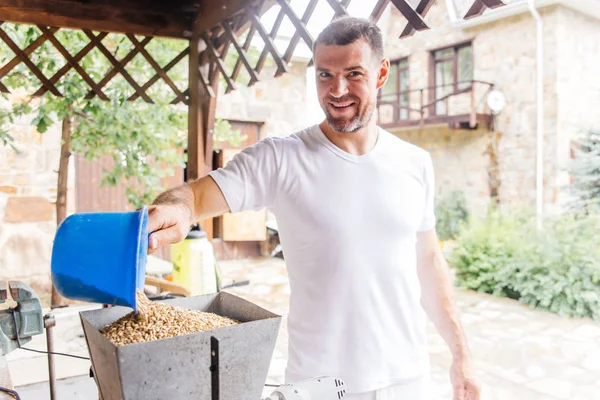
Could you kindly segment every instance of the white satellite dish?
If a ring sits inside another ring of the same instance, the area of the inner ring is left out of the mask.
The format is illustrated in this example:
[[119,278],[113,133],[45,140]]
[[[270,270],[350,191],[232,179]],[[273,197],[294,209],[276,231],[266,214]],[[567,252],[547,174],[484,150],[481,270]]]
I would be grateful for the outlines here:
[[487,98],[487,104],[492,113],[497,114],[501,112],[505,108],[506,104],[505,96],[498,90],[493,90],[488,93]]

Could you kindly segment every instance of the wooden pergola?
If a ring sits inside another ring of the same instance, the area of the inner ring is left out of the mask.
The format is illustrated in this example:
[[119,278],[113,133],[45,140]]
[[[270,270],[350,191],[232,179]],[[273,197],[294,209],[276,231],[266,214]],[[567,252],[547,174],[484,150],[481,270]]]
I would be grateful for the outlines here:
[[[188,179],[196,179],[210,170],[213,150],[212,137],[219,73],[227,84],[226,92],[236,89],[236,79],[244,67],[250,76],[249,86],[258,81],[267,57],[270,53],[277,67],[275,77],[287,72],[287,65],[301,39],[312,49],[313,38],[306,28],[319,1],[325,1],[333,10],[336,16],[344,15],[351,0],[309,0],[303,15],[297,15],[287,0],[173,0],[169,2],[154,0],[121,1],[117,0],[0,0],[0,39],[15,53],[15,57],[0,68],[0,92],[10,92],[1,80],[20,63],[24,63],[43,85],[32,95],[41,95],[49,91],[57,96],[62,96],[55,84],[71,69],[75,70],[91,88],[88,96],[97,96],[107,100],[102,88],[119,73],[135,91],[130,100],[139,98],[152,103],[146,90],[161,78],[172,90],[174,95],[173,103],[184,103],[189,106],[188,153]],[[421,0],[414,10],[406,0],[378,0],[369,16],[377,21],[390,1],[407,18],[407,25],[400,37],[405,38],[428,28],[423,18],[436,0]],[[189,41],[189,46],[169,63],[161,68],[144,48],[154,37],[169,37]],[[68,62],[51,77],[44,76],[28,57],[46,41],[50,42]],[[36,25],[43,34],[25,48],[21,50],[2,29],[3,21]],[[114,65],[99,82],[95,82],[79,64],[83,57],[96,47]],[[75,55],[70,54],[53,35],[61,28],[81,29],[91,41]],[[124,67],[139,53],[155,68],[156,74],[143,85],[137,84]],[[117,60],[102,43],[102,39],[110,32],[125,34],[135,47],[124,58]],[[189,86],[181,92],[166,73],[185,56],[189,56]],[[292,22],[296,30],[285,52],[281,55],[274,44],[279,28],[286,17]],[[481,15],[486,8],[503,6],[502,0],[475,0],[464,18]],[[256,33],[263,39],[264,47],[256,64],[252,65],[246,54]],[[273,6],[279,6],[279,12],[272,28],[268,33],[260,20],[261,15]],[[237,51],[238,59],[232,71],[227,71],[224,61],[229,51]],[[237,40],[243,33],[247,37],[242,44]],[[139,35],[146,36],[138,41]]]
[[[188,179],[192,180],[202,176],[212,169],[212,132],[219,81],[221,75],[229,92],[236,89],[242,68],[246,70],[250,78],[246,84],[251,86],[266,76],[263,71],[267,57],[271,56],[276,66],[274,78],[284,74],[299,41],[303,40],[310,49],[314,40],[307,27],[319,2],[327,3],[337,17],[347,14],[347,8],[351,0],[306,0],[307,5],[302,15],[296,13],[288,0],[173,0],[169,2],[154,0],[0,0],[0,38],[16,55],[0,68],[0,92],[11,93],[1,81],[18,65],[23,63],[42,84],[32,95],[37,96],[50,92],[56,96],[62,96],[56,84],[71,70],[75,70],[89,86],[88,97],[97,96],[104,100],[109,99],[103,90],[112,79],[119,75],[127,81],[133,90],[129,100],[141,99],[148,102],[154,102],[147,90],[161,79],[172,90],[173,96],[172,103],[185,103],[188,107]],[[399,38],[404,38],[429,28],[423,19],[435,0],[421,0],[414,9],[407,0],[377,0],[368,18],[378,20],[390,2],[406,17],[407,23]],[[168,64],[160,66],[145,49],[154,36],[186,40],[190,44]],[[66,59],[66,64],[51,76],[45,76],[28,57],[47,41]],[[5,21],[36,25],[42,34],[24,48],[18,46],[1,26]],[[81,66],[82,59],[93,50],[100,51],[112,65],[101,80],[95,82]],[[75,54],[70,54],[55,36],[56,32],[63,28],[82,30],[90,42]],[[144,57],[155,71],[155,75],[142,85],[137,83],[124,67],[137,55]],[[101,41],[110,33],[124,33],[133,46],[131,52],[117,60]],[[187,55],[189,62],[189,80],[187,89],[182,90],[173,83],[167,72]],[[285,17],[293,24],[295,31],[285,51],[280,53],[273,42]],[[495,8],[504,5],[501,0],[474,0],[464,18],[470,18],[480,15],[488,8]],[[257,61],[252,63],[247,53],[256,34],[262,39],[264,46]],[[271,29],[267,31],[259,18],[272,7],[278,7],[279,11]],[[228,52],[236,52],[237,60],[232,70],[228,70],[224,62]],[[213,230],[207,225],[209,236]]]
[[[104,90],[111,80],[120,75],[134,90],[129,100],[141,99],[147,102],[154,102],[147,90],[161,79],[173,92],[172,104],[182,103],[188,106],[188,150],[187,179],[194,180],[212,170],[213,143],[212,138],[219,81],[221,75],[229,92],[236,89],[242,68],[246,70],[250,78],[246,85],[253,85],[261,79],[277,77],[287,72],[287,67],[298,44],[302,39],[311,50],[314,40],[307,27],[319,2],[327,4],[333,10],[335,17],[345,15],[351,0],[306,0],[306,7],[300,16],[287,0],[129,0],[0,0],[0,39],[14,54],[13,58],[0,67],[0,92],[10,93],[9,88],[1,81],[22,63],[42,84],[32,95],[39,96],[49,92],[56,96],[62,96],[58,83],[68,73],[74,71],[89,85],[88,97],[98,96],[101,100],[109,100]],[[408,0],[377,0],[368,17],[378,20],[391,2],[408,21],[399,38],[404,38],[429,28],[423,19],[436,0],[420,0],[414,9]],[[145,48],[156,36],[185,40],[190,44],[166,65],[159,65]],[[38,48],[48,42],[65,58],[66,63],[51,76],[45,76],[30,58]],[[42,34],[23,48],[19,47],[1,26],[5,22],[36,25]],[[106,57],[112,66],[100,80],[95,80],[82,68],[82,59],[92,51],[98,51]],[[75,54],[71,54],[54,35],[63,28],[80,30],[89,38],[89,43]],[[129,53],[118,60],[101,41],[110,33],[124,33],[133,46]],[[145,84],[138,84],[125,67],[137,56],[143,56],[156,72]],[[189,79],[187,89],[178,88],[167,73],[187,56]],[[285,18],[293,24],[295,31],[285,51],[280,53],[274,42]],[[487,8],[495,8],[504,5],[501,0],[474,0],[464,18],[480,16]],[[256,34],[260,37],[264,45],[256,62],[252,63],[247,53]],[[279,11],[271,29],[267,30],[260,20],[261,16],[273,7],[278,7]],[[272,76],[264,77],[263,69],[270,54],[276,67]],[[230,71],[224,63],[228,52],[235,52],[238,59]],[[207,235],[212,236],[212,224],[206,224]],[[53,304],[58,304],[58,294],[53,292]]]

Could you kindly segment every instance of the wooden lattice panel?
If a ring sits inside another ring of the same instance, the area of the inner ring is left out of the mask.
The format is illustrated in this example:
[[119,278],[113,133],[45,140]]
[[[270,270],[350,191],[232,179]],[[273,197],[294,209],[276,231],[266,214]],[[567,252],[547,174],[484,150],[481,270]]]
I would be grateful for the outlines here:
[[[145,101],[151,103],[160,100],[187,104],[187,96],[185,90],[187,86],[187,72],[181,75],[177,85],[168,73],[177,65],[187,67],[187,62],[182,61],[189,53],[189,42],[184,40],[178,40],[179,45],[173,47],[171,52],[176,51],[171,60],[162,60],[162,67],[147,49],[153,41],[174,39],[155,39],[151,37],[139,37],[132,34],[125,35],[93,32],[88,30],[73,31],[39,25],[28,29],[39,32],[37,37],[19,45],[16,41],[14,32],[8,31],[6,23],[0,22],[0,40],[5,44],[4,55],[9,51],[15,55],[0,68],[0,91],[6,93],[12,92],[3,80],[10,80],[12,74],[32,75],[39,81],[40,87],[29,94],[39,96],[49,92],[56,96],[63,96],[59,88],[61,81],[68,74],[74,72],[90,87],[86,98],[97,96],[103,100],[110,100],[105,90],[119,77],[129,85],[130,91],[129,100],[135,100],[141,97]],[[108,67],[101,76],[92,77],[83,66],[86,62],[86,57],[103,57],[104,63]],[[86,45],[75,51],[63,43],[68,35],[84,35],[80,41],[88,40]],[[162,95],[169,93],[170,98],[153,99],[149,91],[159,80],[163,85]],[[37,63],[32,61],[32,56],[43,48],[48,59]],[[153,76],[145,78],[142,73],[136,74],[142,62],[147,64],[144,71],[152,71]],[[64,63],[62,67],[52,70],[47,66],[51,63],[56,64]],[[110,45],[105,42],[118,43],[115,49],[109,49]],[[62,34],[63,41],[58,37]]]
[[[0,20],[0,39],[15,56],[0,67],[0,92],[11,93],[4,81],[18,66],[24,67],[39,82],[40,87],[31,94],[38,96],[50,92],[57,96],[62,96],[59,87],[60,82],[68,73],[76,72],[89,87],[88,99],[95,96],[108,101],[107,88],[117,77],[127,83],[132,91],[127,99],[134,100],[141,98],[147,102],[155,102],[149,92],[159,83],[167,88],[173,103],[189,104],[189,90],[185,78],[177,82],[168,73],[190,54],[188,42],[183,39],[184,47],[167,62],[159,63],[147,48],[158,39],[127,34],[121,36],[129,45],[129,51],[119,56],[105,45],[109,33],[81,30],[89,41],[84,47],[75,52],[68,50],[57,37],[61,32],[60,28],[37,25],[40,34],[24,46],[19,46],[3,28]],[[209,97],[214,97],[217,80],[221,77],[227,94],[241,84],[251,86],[263,78],[277,77],[287,72],[289,63],[301,40],[312,50],[314,39],[307,28],[318,6],[325,4],[332,10],[334,18],[348,14],[348,8],[352,0],[307,0],[304,12],[297,12],[289,0],[264,0],[253,2],[228,19],[222,21],[201,34],[205,47],[200,56],[200,72],[200,82]],[[423,19],[436,0],[420,0],[414,9],[407,0],[376,0],[369,17],[378,21],[389,3],[393,4],[408,21],[399,38],[406,38],[418,31],[430,29]],[[57,57],[63,57],[65,64],[48,76],[29,58],[40,48],[51,44]],[[110,67],[102,76],[91,76],[81,65],[92,52],[98,53],[107,59]],[[464,18],[472,18],[482,14],[488,8],[496,8],[505,4],[500,0],[475,0]],[[134,76],[129,67],[136,58],[142,58],[151,68],[154,75],[143,80]],[[285,19],[293,25],[294,31],[285,50],[278,49],[275,42]],[[268,30],[261,21],[262,15],[272,7],[278,7],[278,12],[273,24]],[[265,74],[265,66],[270,63],[273,67]],[[262,44],[258,49],[252,44],[259,40]]]
[[[333,10],[334,18],[348,14],[347,10],[352,0],[309,0],[302,14],[295,12],[289,0],[272,0],[272,6],[280,8],[270,31],[262,24],[260,16],[264,11],[264,2],[256,2],[233,17],[220,23],[201,36],[207,46],[202,58],[211,66],[201,72],[202,83],[206,91],[213,97],[212,85],[220,73],[226,86],[226,93],[236,89],[241,71],[244,70],[248,76],[247,81],[242,83],[252,86],[259,81],[268,57],[272,58],[275,68],[272,76],[277,77],[287,72],[287,66],[301,39],[312,50],[314,39],[307,28],[319,3],[325,3]],[[411,37],[415,32],[430,29],[423,19],[436,0],[421,0],[415,9],[406,0],[377,0],[369,17],[377,22],[390,2],[398,9],[407,20],[407,24],[399,38]],[[285,18],[293,24],[295,31],[284,51],[278,50],[274,42]],[[465,18],[469,18],[482,13],[487,8],[494,8],[504,5],[501,0],[476,0]],[[257,34],[264,44],[258,57],[253,59],[248,54],[252,42]],[[227,68],[227,57],[237,59],[232,68]],[[242,42],[239,41],[240,37],[244,38]]]
[[464,17],[464,19],[470,19],[482,15],[485,10],[489,8],[493,9],[506,5],[500,0],[475,0]]
[[[226,93],[236,89],[242,70],[248,75],[247,85],[251,86],[260,80],[268,59],[272,60],[274,71],[270,77],[277,77],[287,72],[289,63],[301,39],[312,50],[314,39],[307,28],[318,4],[325,3],[332,9],[334,18],[348,14],[347,8],[352,0],[309,0],[303,12],[298,14],[288,0],[278,0],[272,2],[274,7],[278,7],[278,12],[271,28],[267,29],[261,21],[260,16],[264,11],[262,2],[258,2],[250,6],[232,18],[223,21],[202,36],[206,45],[206,49],[201,57],[209,63],[210,67],[201,72],[203,86],[212,95],[211,85],[220,73],[226,86]],[[285,19],[292,23],[295,30],[289,41],[285,50],[278,49],[275,42],[282,24]],[[369,17],[378,21],[390,0],[378,0],[375,5]],[[248,53],[255,38],[259,38],[263,44],[256,57],[251,57]],[[227,59],[235,59],[232,69],[227,67]]]

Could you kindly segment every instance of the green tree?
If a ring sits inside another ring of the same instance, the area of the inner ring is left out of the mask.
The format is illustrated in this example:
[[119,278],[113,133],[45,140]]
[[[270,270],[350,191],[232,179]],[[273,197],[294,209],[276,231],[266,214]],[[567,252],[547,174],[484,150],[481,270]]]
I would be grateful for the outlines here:
[[572,198],[569,204],[570,209],[578,213],[583,212],[587,213],[592,205],[596,204],[600,198],[600,131],[590,130],[579,139],[573,147],[575,155],[568,170],[573,180],[568,188]]
[[[104,156],[112,157],[114,167],[105,171],[102,184],[113,186],[121,182],[127,182],[126,192],[129,202],[135,206],[149,203],[162,189],[161,182],[162,178],[173,173],[173,167],[183,166],[183,152],[177,150],[183,148],[187,123],[186,105],[169,105],[174,96],[170,88],[160,80],[146,91],[155,103],[148,103],[139,98],[134,101],[128,101],[134,90],[121,75],[115,76],[103,89],[109,101],[88,95],[92,89],[75,71],[71,70],[55,84],[62,97],[58,97],[49,92],[40,97],[29,97],[25,95],[0,109],[0,140],[6,145],[15,145],[9,129],[17,118],[33,115],[31,122],[41,134],[56,123],[62,123],[62,138],[61,159],[58,172],[57,219],[60,224],[66,212],[66,192],[68,160],[72,152],[83,154],[88,161]],[[52,76],[67,62],[52,44],[46,42],[29,57],[46,77]],[[16,94],[31,94],[41,86],[40,82],[22,62],[2,82]],[[166,65],[189,44],[185,41],[153,38],[146,48],[160,66]],[[113,66],[98,49],[93,49],[79,63],[95,83],[99,82]],[[2,27],[22,50],[42,34],[37,27],[5,23]],[[124,67],[140,87],[155,74],[155,70],[139,53]],[[90,40],[82,31],[59,30],[55,36],[72,56],[88,44]],[[123,59],[135,46],[125,35],[109,34],[101,42],[117,60]],[[182,61],[167,73],[181,91],[187,86],[187,63]],[[15,56],[8,48],[0,46],[0,66]]]
[[238,147],[247,139],[247,135],[242,135],[240,129],[233,129],[229,121],[222,119],[216,119],[214,127],[214,132],[213,139],[216,148],[219,148],[221,143],[226,142],[230,144],[231,146]]
[[451,191],[436,201],[435,211],[436,217],[436,227],[438,235],[441,240],[453,240],[458,236],[460,227],[468,222],[470,214],[468,208],[466,198],[463,191]]

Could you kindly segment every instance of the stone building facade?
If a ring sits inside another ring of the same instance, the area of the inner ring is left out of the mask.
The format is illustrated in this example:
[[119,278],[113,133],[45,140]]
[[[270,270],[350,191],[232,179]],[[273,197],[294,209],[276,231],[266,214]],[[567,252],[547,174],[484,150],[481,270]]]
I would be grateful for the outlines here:
[[[0,279],[21,279],[32,284],[41,295],[48,293],[49,283],[49,270],[52,242],[56,228],[56,217],[55,208],[58,164],[60,155],[60,126],[52,127],[42,136],[25,119],[17,122],[11,129],[11,133],[15,140],[13,144],[16,150],[8,146],[0,145]],[[75,181],[73,165],[70,165],[68,189],[73,194]],[[69,214],[75,211],[75,199],[70,195],[68,203]]]
[[[452,129],[445,125],[426,125],[409,128],[390,129],[393,133],[430,151],[433,157],[437,181],[438,196],[450,190],[464,191],[470,207],[474,212],[483,212],[489,203],[492,190],[497,186],[498,200],[502,205],[535,206],[536,195],[536,23],[525,7],[513,7],[514,12],[509,13],[501,8],[490,12],[471,23],[453,24],[448,7],[452,7],[453,1],[436,1],[425,18],[432,30],[420,32],[405,40],[397,40],[405,25],[405,19],[394,9],[387,34],[386,55],[392,60],[408,57],[409,89],[425,88],[431,85],[431,64],[432,51],[457,44],[470,42],[472,47],[473,79],[493,83],[505,96],[506,106],[494,119],[493,125],[481,123],[476,130]],[[544,64],[544,206],[546,212],[557,211],[566,195],[563,190],[569,179],[566,168],[570,159],[571,142],[577,134],[598,125],[600,121],[600,77],[595,71],[600,60],[600,21],[596,15],[569,8],[565,1],[539,9],[543,22]],[[476,98],[483,112],[490,113],[485,106],[485,92],[476,91]],[[504,17],[493,20],[485,15],[504,12]]]
[[[226,95],[221,94],[217,103],[216,117],[221,119],[259,122],[263,124],[261,128],[261,138],[273,136],[286,136],[305,127],[307,119],[311,119],[307,95],[307,60],[301,59],[295,59],[288,66],[289,72],[276,79],[261,81],[251,87],[240,87]],[[264,74],[271,77],[274,71],[265,70]]]

